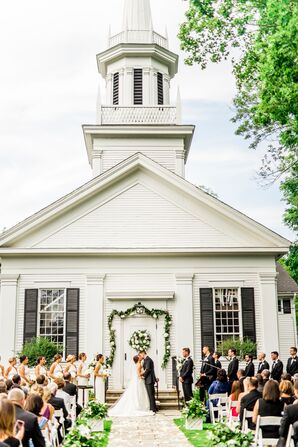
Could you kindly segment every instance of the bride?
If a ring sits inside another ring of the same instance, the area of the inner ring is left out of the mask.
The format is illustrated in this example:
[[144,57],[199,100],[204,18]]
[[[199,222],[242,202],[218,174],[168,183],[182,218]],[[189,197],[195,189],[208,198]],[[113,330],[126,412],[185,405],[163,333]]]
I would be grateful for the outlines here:
[[127,417],[132,416],[134,417],[139,416],[149,416],[154,414],[150,409],[149,400],[143,377],[142,379],[143,370],[141,360],[138,355],[132,357],[135,364],[135,369],[134,367],[131,379],[127,388],[121,397],[109,412],[109,416]]

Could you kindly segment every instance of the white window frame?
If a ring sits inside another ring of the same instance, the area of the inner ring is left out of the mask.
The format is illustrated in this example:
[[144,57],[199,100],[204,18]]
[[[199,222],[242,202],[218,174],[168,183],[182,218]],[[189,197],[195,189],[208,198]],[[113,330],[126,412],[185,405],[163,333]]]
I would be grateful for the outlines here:
[[[40,309],[41,301],[41,291],[44,290],[49,290],[53,291],[58,290],[63,290],[64,292],[64,307],[63,314],[64,312],[63,325],[63,351],[62,355],[64,360],[65,358],[66,342],[66,296],[67,290],[65,287],[61,287],[55,286],[57,287],[42,287],[38,289],[38,303],[37,316],[38,314],[37,323],[37,336],[40,337],[40,321],[41,307]],[[41,336],[47,338],[47,334]]]
[[[215,295],[215,289],[233,289],[237,290],[238,296],[238,308],[239,316],[238,314],[239,322],[239,338],[242,339],[243,337],[243,330],[242,311],[241,290],[241,288],[237,286],[230,286],[225,285],[221,286],[217,286],[212,288],[213,302],[213,310],[214,332],[214,348],[216,351],[217,347],[217,343],[216,320],[216,316]],[[231,333],[227,333],[228,336],[229,334],[229,338],[234,337],[235,335]]]
[[[278,297],[278,301],[277,305],[278,304],[280,300],[281,304],[281,310],[279,310],[279,306],[277,306],[278,310],[278,314],[281,315],[292,315],[293,313],[294,308],[293,303],[294,301],[292,296],[283,295],[279,295]],[[284,300],[289,300],[290,302],[290,308],[291,312],[289,313],[284,313]]]

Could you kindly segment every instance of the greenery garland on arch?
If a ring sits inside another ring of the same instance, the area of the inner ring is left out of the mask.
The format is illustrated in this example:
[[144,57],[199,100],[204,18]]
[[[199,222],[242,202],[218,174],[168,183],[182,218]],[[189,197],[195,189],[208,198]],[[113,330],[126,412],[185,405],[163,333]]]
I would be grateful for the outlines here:
[[119,311],[114,309],[111,313],[108,318],[108,322],[110,345],[110,355],[106,362],[109,367],[112,367],[116,351],[116,332],[113,328],[113,323],[114,317],[119,316],[122,320],[136,313],[137,314],[141,315],[143,314],[151,317],[157,320],[164,315],[164,344],[165,350],[163,358],[162,366],[163,370],[167,365],[169,361],[171,352],[170,335],[170,330],[172,323],[172,317],[168,311],[159,309],[151,309],[146,308],[143,304],[139,303],[133,306],[125,311]]

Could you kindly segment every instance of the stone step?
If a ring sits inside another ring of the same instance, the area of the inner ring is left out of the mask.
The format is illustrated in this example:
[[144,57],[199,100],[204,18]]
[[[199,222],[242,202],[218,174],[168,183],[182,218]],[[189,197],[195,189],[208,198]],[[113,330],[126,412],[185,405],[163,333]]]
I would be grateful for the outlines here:
[[[177,394],[176,390],[160,390],[158,393],[157,405],[160,410],[176,410],[178,409],[178,405]],[[108,390],[107,393],[106,397],[106,401],[109,407],[110,407],[115,404],[116,401],[120,398],[123,393],[123,390]]]

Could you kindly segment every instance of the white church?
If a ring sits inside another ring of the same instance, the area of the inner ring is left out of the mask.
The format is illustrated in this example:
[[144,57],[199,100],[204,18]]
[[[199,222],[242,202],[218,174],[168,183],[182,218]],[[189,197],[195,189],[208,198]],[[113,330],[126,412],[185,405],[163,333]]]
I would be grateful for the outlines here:
[[[151,339],[149,354],[154,358],[160,389],[172,388],[172,356],[179,355],[182,347],[189,346],[196,363],[200,362],[202,345],[207,344],[214,348],[226,337],[250,337],[269,358],[272,350],[280,351],[283,361],[288,355],[288,347],[297,344],[294,301],[298,288],[282,269],[277,273],[276,260],[288,251],[291,242],[185,180],[185,169],[195,126],[182,124],[180,103],[170,104],[170,85],[178,70],[178,56],[169,50],[167,37],[154,32],[149,0],[125,0],[123,27],[118,34],[110,36],[108,48],[97,55],[98,70],[106,85],[106,104],[97,104],[97,123],[83,126],[87,154],[92,173],[90,181],[3,233],[0,238],[1,284],[0,307],[0,353],[3,361],[21,350],[23,343],[36,336],[45,336],[64,347],[64,355],[86,352],[90,362],[96,353],[114,354],[110,390],[125,387],[131,359],[135,352],[129,344],[132,334],[138,329],[147,330]],[[280,276],[286,277],[283,285],[278,286]],[[165,320],[172,323],[165,330]]]

